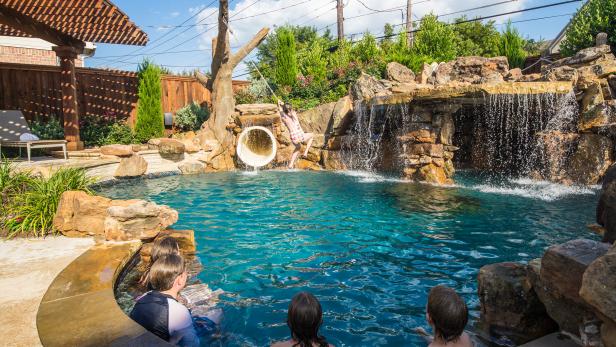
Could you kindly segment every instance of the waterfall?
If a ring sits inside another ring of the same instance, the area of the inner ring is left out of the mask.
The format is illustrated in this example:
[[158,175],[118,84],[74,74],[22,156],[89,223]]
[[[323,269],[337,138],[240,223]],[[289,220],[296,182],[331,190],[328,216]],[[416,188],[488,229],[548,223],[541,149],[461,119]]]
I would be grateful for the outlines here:
[[539,94],[492,95],[486,96],[484,102],[475,113],[473,141],[471,157],[473,166],[483,170],[509,173],[516,175],[527,175],[533,173],[538,173],[543,176],[558,176],[564,165],[565,151],[567,136],[574,128],[578,110],[573,92],[564,95],[551,93]]

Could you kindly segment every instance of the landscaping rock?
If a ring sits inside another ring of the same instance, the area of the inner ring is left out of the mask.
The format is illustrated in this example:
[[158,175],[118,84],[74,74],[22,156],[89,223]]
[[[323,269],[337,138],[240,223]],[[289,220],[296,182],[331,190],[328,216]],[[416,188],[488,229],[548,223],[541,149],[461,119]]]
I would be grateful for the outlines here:
[[340,151],[324,150],[322,152],[322,159],[323,167],[327,170],[346,170],[346,165],[344,165]]
[[584,274],[579,294],[585,301],[604,317],[614,322],[616,321],[616,249],[613,249],[608,253],[598,258],[589,265]]
[[385,85],[380,81],[374,77],[363,72],[362,72],[360,76],[352,86],[351,85],[350,95],[353,101],[360,101],[367,100],[372,98],[378,94],[389,94]]
[[160,140],[158,146],[158,150],[160,155],[165,159],[175,161],[179,161],[183,159],[185,150],[185,145],[178,140],[165,138]]
[[330,132],[335,135],[344,135],[352,124],[353,108],[353,104],[351,99],[349,96],[345,96],[337,101],[332,112]]
[[440,118],[440,131],[439,140],[441,144],[446,145],[453,145],[453,137],[455,133],[455,127],[453,118],[451,114],[438,115],[438,118]]
[[296,168],[302,170],[307,170],[318,171],[322,170],[322,169],[318,163],[309,160],[303,159],[298,159],[296,163]]
[[603,93],[603,90],[599,82],[595,82],[590,84],[583,94],[580,110],[580,118],[578,126],[579,130],[582,131],[590,130],[591,128],[606,125],[609,121],[609,116],[604,104],[605,100]]
[[178,166],[178,168],[182,173],[184,175],[190,175],[204,173],[205,171],[205,166],[202,162],[195,160],[191,160],[189,161],[185,161],[181,162]]
[[130,204],[123,206],[112,206],[107,209],[107,216],[104,222],[105,236],[106,240],[118,240],[122,241],[138,239],[149,239],[157,236],[160,232],[178,221],[178,212],[164,205],[158,205],[147,201],[137,200]]
[[508,62],[506,57],[483,58],[485,57],[468,56],[470,57],[460,57],[453,61],[439,64],[437,69],[436,69],[433,82],[438,85],[444,85],[454,81],[456,82],[476,84],[494,84],[503,82],[504,78],[509,72]]
[[133,155],[133,148],[131,145],[127,145],[113,144],[114,145],[110,145],[102,146],[100,149],[100,153],[104,155],[109,155],[121,157],[128,157]]
[[606,254],[609,246],[607,244],[585,239],[577,239],[568,242],[550,247],[542,257],[540,274],[542,282],[548,283],[563,296],[576,302],[583,303],[579,295],[583,275],[589,265],[598,258]]
[[[616,182],[612,182],[608,181],[607,186],[604,180],[604,186],[597,206],[596,213],[597,223],[605,228],[602,241],[612,244],[616,241]],[[611,173],[614,173],[614,167],[611,167],[606,176]]]
[[447,176],[443,167],[439,167],[434,164],[429,164],[424,166],[423,166],[416,171],[412,177],[406,177],[422,182],[431,183],[441,185],[447,184],[451,184],[452,182]]
[[243,128],[254,126],[264,126],[268,127],[276,123],[280,123],[280,116],[277,112],[276,114],[266,115],[243,115],[238,117],[237,121],[239,126]]
[[521,76],[518,80],[520,82],[531,82],[540,80],[542,77],[540,73],[533,73],[535,74],[530,74]]
[[523,74],[520,68],[516,68],[509,70],[509,71],[505,77],[505,80],[508,81],[516,81],[520,80],[523,76]]
[[387,79],[398,82],[403,83],[414,83],[416,77],[412,70],[401,64],[396,62],[391,62],[387,64],[386,69]]
[[438,67],[439,65],[438,63],[434,62],[430,64],[428,64],[424,63],[422,69],[421,74],[417,75],[416,82],[420,84],[428,84],[430,79],[433,77],[434,73]]
[[147,144],[149,149],[152,150],[158,150],[160,144],[163,139],[161,138],[154,138],[156,139],[152,139],[148,140]]
[[196,153],[200,151],[201,151],[201,146],[198,138],[194,138],[190,139],[180,139],[179,141],[184,144],[186,153]]
[[568,172],[569,177],[573,182],[581,184],[597,184],[610,166],[612,164],[613,146],[612,141],[608,138],[600,135],[583,133],[580,137],[576,150],[571,159]]
[[311,132],[317,134],[323,134],[327,132],[329,126],[332,120],[332,116],[336,103],[332,102],[333,103],[322,104],[316,107],[303,112],[298,115],[302,129],[306,132]]
[[129,157],[122,158],[119,165],[114,174],[114,177],[119,178],[129,178],[138,177],[144,175],[147,170],[148,166],[147,162],[140,154],[134,154]]
[[81,191],[67,191],[62,194],[53,221],[54,228],[66,236],[70,237],[74,237],[104,235],[104,223],[107,208],[113,205],[131,204],[137,200],[123,201],[116,201],[100,196],[90,195]]
[[478,292],[481,308],[481,321],[492,333],[501,331],[514,339],[516,343],[521,344],[558,330],[558,325],[548,315],[545,307],[536,294],[528,277],[527,266],[522,264],[505,262],[483,266],[480,270],[478,276]]
[[588,305],[571,300],[561,294],[549,283],[542,281],[540,276],[542,259],[536,259],[528,263],[528,275],[536,294],[544,305],[548,314],[558,325],[560,329],[578,336],[580,335],[580,329],[587,322],[591,322],[596,320],[596,316]]
[[610,53],[611,49],[609,45],[601,45],[580,50],[572,57],[562,59],[556,62],[556,64],[565,65],[572,65],[585,64],[596,60]]
[[570,81],[576,85],[578,77],[578,73],[576,69],[569,66],[560,66],[562,67],[557,67],[553,69],[548,70],[545,74],[544,78],[541,80],[550,81]]
[[408,146],[408,151],[405,153],[412,155],[424,155],[432,157],[443,158],[443,146],[444,145],[440,144],[420,143],[418,144],[413,144]]

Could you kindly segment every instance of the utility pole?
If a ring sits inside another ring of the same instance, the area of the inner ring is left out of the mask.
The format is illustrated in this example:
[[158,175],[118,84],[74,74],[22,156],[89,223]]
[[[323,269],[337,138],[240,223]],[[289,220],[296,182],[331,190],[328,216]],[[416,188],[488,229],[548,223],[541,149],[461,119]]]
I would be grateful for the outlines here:
[[338,40],[341,41],[344,39],[344,25],[343,6],[344,8],[343,0],[337,0],[337,7],[336,5],[337,13],[337,26]]
[[412,0],[407,0],[407,11],[406,22],[407,42],[409,48],[413,46],[413,36],[412,15]]

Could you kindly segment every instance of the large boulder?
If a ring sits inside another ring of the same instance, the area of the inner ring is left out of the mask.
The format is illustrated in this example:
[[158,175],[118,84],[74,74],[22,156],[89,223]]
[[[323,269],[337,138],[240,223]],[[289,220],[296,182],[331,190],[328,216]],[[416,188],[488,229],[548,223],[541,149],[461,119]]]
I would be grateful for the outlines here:
[[276,104],[239,104],[235,106],[235,110],[242,115],[272,115],[278,113],[278,108]]
[[181,141],[174,139],[164,138],[159,140],[158,146],[158,150],[160,155],[165,159],[176,161],[181,161],[184,157],[185,149],[185,145]]
[[128,157],[132,155],[134,151],[133,150],[133,146],[129,145],[114,144],[112,145],[106,145],[101,147],[100,149],[100,153],[104,155],[109,155],[121,157]]
[[180,170],[183,175],[190,175],[204,173],[205,171],[205,165],[201,162],[197,160],[185,160],[178,165],[178,169]]
[[353,104],[351,99],[349,96],[345,96],[337,101],[335,105],[332,113],[331,126],[329,132],[335,135],[344,135],[352,124],[353,108]]
[[460,57],[453,61],[439,64],[432,79],[428,81],[438,85],[443,85],[452,82],[456,82],[476,84],[494,84],[504,82],[504,77],[508,75],[509,71],[508,61],[506,57],[498,57],[490,58],[471,56],[466,57]]
[[390,93],[385,85],[380,81],[376,78],[372,76],[362,72],[360,76],[352,86],[350,91],[350,95],[353,101],[361,101],[368,100],[378,95],[386,95]]
[[323,134],[327,132],[329,126],[332,119],[332,115],[336,104],[336,102],[329,103],[318,105],[318,106],[303,112],[298,115],[302,129],[306,132],[310,132],[318,134]]
[[[603,235],[603,242],[613,243],[616,242],[616,182],[611,181],[602,190],[596,211],[596,218],[598,224],[604,227],[605,231]],[[615,173],[612,167],[608,173]]]
[[67,191],[62,194],[53,221],[54,228],[66,236],[73,237],[87,236],[104,235],[104,221],[106,217],[106,209],[113,205],[131,204],[137,200],[127,201],[115,201],[101,196],[89,195],[82,191]]
[[438,63],[434,62],[430,64],[424,63],[421,71],[416,77],[416,82],[423,85],[430,83],[431,79],[433,76],[439,65]]
[[582,133],[580,136],[576,151],[571,158],[568,171],[569,176],[572,181],[581,184],[597,184],[605,173],[612,163],[613,153],[613,142],[608,138],[602,135]]
[[414,83],[416,77],[412,70],[405,66],[399,63],[395,62],[391,62],[387,64],[386,69],[387,79],[398,82],[403,83]]
[[168,207],[141,200],[138,200],[123,206],[112,206],[107,209],[104,223],[105,235],[106,240],[118,240],[122,241],[140,239],[150,239],[157,236],[160,232],[178,221],[178,212]]
[[328,150],[322,150],[322,161],[324,169],[336,171],[341,170],[346,170],[346,166],[342,159],[342,155],[340,151]]
[[537,133],[535,136],[537,140],[537,147],[541,149],[541,153],[543,153],[543,161],[540,166],[541,168],[540,173],[543,179],[555,182],[560,182],[567,179],[565,169],[566,169],[565,160],[568,154],[572,152],[576,144],[579,137],[579,133],[570,133],[558,131],[546,131]]
[[602,85],[598,81],[590,84],[588,86],[584,92],[582,97],[580,111],[580,117],[578,127],[580,131],[585,131],[608,124],[610,120],[610,116],[605,104],[605,100]]
[[540,264],[534,264],[531,268],[530,278],[537,294],[546,307],[548,313],[558,324],[560,329],[576,335],[580,335],[580,329],[589,322],[596,321],[597,317],[590,306],[579,295],[584,273],[588,267],[593,261],[607,252],[608,245],[595,241],[583,240],[573,240],[563,244],[550,247],[546,252],[541,260]]
[[574,65],[587,64],[592,62],[598,59],[603,57],[611,52],[611,49],[609,45],[601,45],[580,50],[574,56],[561,59],[555,62],[546,68],[548,69],[559,66],[567,65],[571,66]]
[[527,266],[522,264],[506,262],[483,266],[480,270],[478,276],[478,292],[481,308],[481,324],[493,334],[503,334],[513,338],[517,344],[521,344],[558,330],[558,326],[548,315],[545,307],[536,294],[528,277]]
[[131,178],[138,177],[144,175],[147,170],[148,166],[147,162],[140,154],[134,154],[129,157],[122,158],[119,165],[114,174],[114,177],[119,178]]
[[548,70],[545,74],[542,80],[547,81],[569,81],[573,83],[571,84],[576,84],[578,77],[578,73],[576,69],[569,66],[561,66]]

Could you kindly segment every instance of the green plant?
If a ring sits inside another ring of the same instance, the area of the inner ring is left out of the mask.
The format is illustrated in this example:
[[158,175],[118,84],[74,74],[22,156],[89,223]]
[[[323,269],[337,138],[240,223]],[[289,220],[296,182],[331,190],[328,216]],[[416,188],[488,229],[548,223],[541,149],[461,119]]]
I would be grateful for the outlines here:
[[30,128],[33,134],[37,136],[42,140],[53,140],[64,139],[64,130],[63,125],[58,119],[54,117],[50,117],[45,121],[36,120],[30,123]]
[[293,32],[283,27],[277,30],[278,45],[276,51],[276,63],[275,67],[276,77],[276,82],[282,86],[291,86],[295,85],[297,74],[297,63],[295,42],[295,38]]
[[129,125],[123,122],[115,122],[108,126],[108,131],[106,135],[103,140],[103,145],[116,144],[132,144],[136,142],[133,132]]
[[451,26],[439,21],[435,15],[431,14],[423,17],[420,22],[419,31],[415,33],[414,44],[412,48],[412,53],[422,56],[430,57],[436,61],[449,61],[454,59],[457,55],[456,44],[456,35]]
[[616,0],[589,0],[585,5],[580,8],[571,21],[566,32],[566,37],[561,44],[561,53],[566,56],[572,55],[581,49],[591,47],[595,45],[595,38],[598,33],[603,32],[607,33],[609,41],[612,47],[616,47]]
[[512,25],[511,21],[509,21],[506,26],[505,31],[502,33],[499,45],[499,54],[507,57],[511,68],[523,68],[526,56],[526,52],[524,51],[525,41],[520,35],[518,31]]
[[0,162],[0,222],[3,217],[1,216],[6,216],[6,208],[8,207],[15,196],[22,194],[33,179],[29,172],[20,171],[16,170],[14,164],[6,158],[2,158]]
[[95,180],[86,176],[85,170],[76,168],[64,168],[58,170],[48,178],[34,178],[29,181],[24,192],[15,196],[7,208],[7,214],[2,224],[7,233],[7,237],[13,237],[17,235],[26,235],[43,236],[53,231],[53,219],[55,215],[61,195],[66,191],[77,190],[84,191],[89,194],[92,193],[89,187]]
[[457,56],[476,56],[493,57],[499,55],[499,48],[500,34],[496,28],[493,21],[482,22],[478,21],[464,22],[468,19],[464,15],[455,21],[456,24],[452,26],[456,36]]
[[203,108],[198,104],[194,102],[190,104],[177,111],[175,116],[174,121],[175,126],[184,131],[197,130],[201,127],[202,124],[206,121],[209,116],[208,110]]
[[137,114],[137,119],[135,127],[135,136],[136,140],[144,143],[153,138],[163,137],[164,133],[164,124],[161,100],[161,84],[160,80],[161,72],[160,68],[146,59],[139,65],[138,72],[139,79],[138,94],[139,100]]

